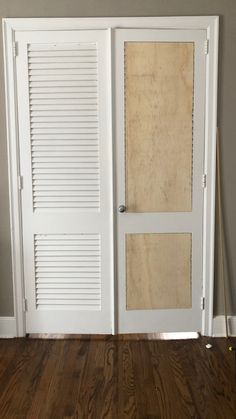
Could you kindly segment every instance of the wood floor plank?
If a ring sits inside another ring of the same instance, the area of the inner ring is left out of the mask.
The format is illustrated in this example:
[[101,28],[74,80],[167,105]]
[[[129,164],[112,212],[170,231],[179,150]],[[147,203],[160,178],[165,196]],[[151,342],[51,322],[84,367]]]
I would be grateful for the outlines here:
[[188,352],[183,352],[178,343],[175,343],[180,357],[182,352],[182,360],[183,368],[192,390],[192,394],[199,411],[202,417],[210,417],[220,419],[232,419],[236,417],[235,410],[235,403],[236,399],[235,388],[235,383],[232,378],[232,373],[230,377],[223,368],[223,356],[213,348],[209,350],[206,349],[204,340],[195,345],[190,341]]
[[218,406],[217,413],[219,419],[235,419],[236,397],[236,389],[233,374],[227,374],[227,372],[223,367],[221,354],[216,350],[206,350],[205,345],[200,345],[200,351],[202,355],[203,360],[202,365],[210,385],[212,389],[212,393],[214,396],[214,401],[217,400],[217,403],[214,402],[214,406]]
[[76,407],[76,397],[79,390],[80,382],[80,376],[82,373],[84,366],[84,359],[86,355],[87,342],[71,341],[55,341],[52,347],[52,353],[46,365],[39,384],[39,390],[33,401],[28,417],[31,419],[37,418],[56,417],[61,414],[70,416],[73,414]]
[[5,418],[23,416],[21,417],[26,417],[36,391],[40,377],[48,347],[47,342],[43,341],[40,342],[32,341],[27,343],[25,342],[21,347],[22,352],[18,351],[17,357],[13,362],[10,368],[6,371],[9,377],[5,389],[1,392],[0,402],[1,410],[0,408],[1,416],[0,414],[1,419]]
[[131,346],[133,342],[125,341],[120,341],[118,344],[118,401],[118,418],[120,417],[125,419],[130,418],[137,418],[137,407],[136,390],[136,386],[134,374],[133,357]]
[[[179,399],[181,402],[181,412],[182,417],[199,419],[199,414],[197,406],[194,402],[191,392],[188,380],[184,373],[182,365],[180,358],[178,354],[179,353],[178,349],[173,345],[169,345],[168,350],[168,361],[169,361],[172,374],[175,384],[179,394]],[[187,348],[188,344],[184,341],[182,341],[182,346],[185,346],[186,351],[188,350]]]
[[100,399],[101,401],[99,410],[101,419],[114,419],[118,417],[117,406],[117,395],[118,388],[117,384],[118,366],[117,342],[108,341],[105,346],[104,352],[103,373],[103,384],[101,390]]
[[133,357],[134,371],[134,379],[136,392],[137,410],[137,418],[143,419],[145,417],[149,419],[159,417],[160,413],[159,407],[156,401],[155,387],[153,373],[152,369],[152,365],[150,361],[150,355],[148,349],[147,343],[144,341],[139,341],[137,342],[132,342],[131,348]]
[[81,386],[81,390],[78,397],[76,413],[76,418],[87,419],[99,419],[100,410],[99,407],[101,402],[100,397],[100,391],[102,387],[103,381],[103,360],[104,350],[106,343],[102,341],[92,341],[92,339],[89,343],[89,348],[88,355],[82,376]]
[[[2,392],[1,386],[4,382],[4,385],[6,385],[6,379],[7,379],[6,375],[16,359],[17,359],[17,352],[21,352],[22,348],[22,344],[23,346],[25,341],[18,339],[16,344],[16,339],[11,339],[13,340],[1,340],[0,343],[0,395]],[[10,379],[10,374],[9,377]]]
[[37,391],[33,397],[31,405],[27,414],[27,419],[37,419],[41,417],[49,408],[49,402],[50,386],[54,375],[56,370],[58,360],[60,356],[60,346],[59,342],[55,341],[50,341],[48,344],[48,355],[45,361],[43,369],[42,367],[41,376],[38,385]]
[[175,370],[173,370],[173,366],[170,361],[170,357],[168,353],[170,345],[169,346],[170,342],[149,342],[149,346],[153,368],[153,372],[155,380],[156,393],[157,397],[157,402],[160,409],[160,418],[167,419],[171,419],[180,418],[182,419],[191,417],[192,416],[187,416],[185,407],[183,407],[183,400],[181,400],[181,395],[177,384],[175,378]]
[[[210,339],[202,338],[195,340],[171,341],[147,340],[143,338],[131,336],[130,340],[126,338],[104,337],[94,340],[91,335],[85,339],[62,339],[58,340],[26,339],[0,340],[0,419],[174,419],[236,419],[236,380],[234,355],[228,351],[229,342],[221,339]],[[205,345],[210,341],[213,349],[206,349]]]
[[224,368],[226,368],[226,364],[228,364],[228,369],[231,373],[233,371],[232,370],[235,365],[235,352],[230,352],[229,349],[230,346],[236,348],[236,338],[231,338],[231,337],[228,339],[224,338],[212,339],[211,343],[212,343],[214,347],[220,351],[222,359],[222,361],[224,364]]
[[173,346],[178,353],[179,358],[183,369],[184,374],[188,383],[191,394],[200,418],[204,417],[203,415],[205,411],[208,398],[209,394],[209,390],[206,385],[207,384],[204,379],[202,371],[200,369],[200,361],[199,357],[196,357],[195,350],[195,346],[197,347],[198,343],[192,346],[192,342],[188,341],[186,342],[181,342],[181,346],[178,342],[173,342]]
[[[60,388],[62,373],[63,375],[64,355],[65,340],[62,342],[55,342],[55,345],[53,347],[53,357],[52,364],[54,364],[50,367],[54,369],[52,376],[49,375],[48,380],[48,384],[49,384],[46,398],[41,407],[39,418],[41,419],[49,417],[54,419],[54,409],[58,401],[58,397],[62,397],[62,394],[60,393],[61,387]],[[45,372],[48,371],[46,367]]]

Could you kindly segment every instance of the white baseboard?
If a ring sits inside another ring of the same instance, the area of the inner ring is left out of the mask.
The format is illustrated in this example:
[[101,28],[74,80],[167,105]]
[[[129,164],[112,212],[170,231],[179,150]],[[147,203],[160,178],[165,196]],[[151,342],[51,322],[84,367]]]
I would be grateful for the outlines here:
[[15,317],[0,317],[0,338],[12,338],[16,337],[17,333],[16,332],[16,321]]
[[[0,317],[0,338],[13,338],[17,336],[16,325],[16,321],[15,317]],[[213,318],[213,337],[225,337],[226,333],[225,332],[225,319],[223,315],[221,315]],[[236,336],[236,316],[228,316],[228,323],[229,335],[232,336]]]
[[[225,321],[225,317],[222,315],[221,315],[213,318],[213,337],[224,337],[226,336]],[[232,336],[236,336],[236,316],[228,316],[228,327],[229,335]]]

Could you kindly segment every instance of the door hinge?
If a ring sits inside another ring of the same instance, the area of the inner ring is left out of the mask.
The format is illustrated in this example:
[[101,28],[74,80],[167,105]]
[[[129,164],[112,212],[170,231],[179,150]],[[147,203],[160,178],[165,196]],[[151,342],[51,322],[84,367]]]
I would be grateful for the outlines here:
[[201,310],[204,310],[205,308],[205,297],[201,297],[201,303],[200,304]]
[[23,189],[23,176],[19,175],[18,178],[18,189],[21,190]]
[[26,298],[23,298],[23,311],[26,312],[28,311],[28,303]]
[[206,188],[207,176],[208,175],[204,174],[202,176],[202,187],[205,188]]
[[13,42],[13,55],[14,57],[18,56],[18,43],[17,42]]
[[205,40],[205,46],[204,47],[205,51],[205,55],[208,55],[209,51],[209,40],[207,40],[209,39]]

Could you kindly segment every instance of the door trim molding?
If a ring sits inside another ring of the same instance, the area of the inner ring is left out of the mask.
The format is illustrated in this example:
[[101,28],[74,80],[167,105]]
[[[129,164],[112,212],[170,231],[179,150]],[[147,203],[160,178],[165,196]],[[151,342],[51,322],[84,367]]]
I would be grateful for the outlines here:
[[218,25],[219,16],[179,16],[157,17],[148,16],[150,17],[100,17],[96,18],[92,17],[72,18],[4,18],[3,22],[14,31],[47,30],[68,30],[91,29],[125,28],[144,28],[148,29],[152,28],[159,29],[204,29],[208,31],[212,26]]
[[208,53],[206,59],[206,96],[205,113],[206,117],[205,122],[205,160],[204,164],[205,168],[204,172],[206,175],[206,186],[204,190],[204,203],[203,226],[203,296],[205,299],[205,307],[203,311],[202,322],[202,334],[208,336],[212,336],[213,330],[213,307],[214,285],[214,258],[215,236],[215,191],[216,169],[216,146],[217,122],[218,64],[219,21],[219,18],[215,18],[209,25],[207,29],[208,49]]
[[18,180],[20,174],[17,109],[14,46],[15,31],[46,30],[68,30],[101,29],[107,30],[117,28],[193,29],[205,30],[209,44],[208,53],[206,59],[207,68],[206,79],[206,109],[205,132],[205,173],[207,177],[207,183],[204,192],[203,261],[203,295],[205,302],[202,319],[202,334],[211,336],[213,332],[213,296],[214,274],[214,233],[215,211],[215,178],[217,107],[218,48],[219,16],[185,16],[183,17],[140,17],[74,18],[15,18],[3,19],[4,68],[5,72],[5,84],[8,158],[9,182],[11,238],[13,286],[14,300],[14,313],[16,320],[16,333],[19,337],[25,335],[25,320],[23,302],[24,293],[23,266],[22,228],[21,213],[21,197]]
[[3,34],[4,56],[5,91],[6,113],[7,144],[8,154],[9,197],[10,209],[10,225],[11,241],[12,263],[13,294],[14,304],[14,315],[16,319],[16,336],[19,337],[25,336],[25,320],[23,304],[24,289],[23,272],[22,230],[21,209],[21,200],[18,180],[20,173],[19,148],[18,145],[18,129],[17,110],[16,87],[15,62],[13,47],[15,39],[15,31],[12,25],[3,20]]

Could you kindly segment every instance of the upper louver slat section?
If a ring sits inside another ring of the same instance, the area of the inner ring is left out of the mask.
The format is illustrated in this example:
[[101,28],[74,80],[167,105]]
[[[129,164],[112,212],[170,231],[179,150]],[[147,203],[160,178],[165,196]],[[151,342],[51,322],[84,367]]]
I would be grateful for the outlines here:
[[99,148],[98,69],[98,53],[96,43],[75,43],[71,44],[28,44],[28,69],[30,104],[31,151],[32,161],[33,195],[33,204],[34,210],[51,208],[71,208],[84,210],[98,210],[100,206],[100,171]]

